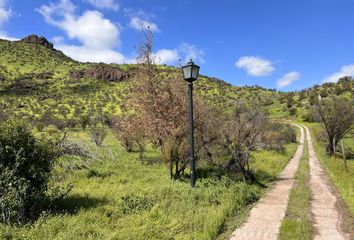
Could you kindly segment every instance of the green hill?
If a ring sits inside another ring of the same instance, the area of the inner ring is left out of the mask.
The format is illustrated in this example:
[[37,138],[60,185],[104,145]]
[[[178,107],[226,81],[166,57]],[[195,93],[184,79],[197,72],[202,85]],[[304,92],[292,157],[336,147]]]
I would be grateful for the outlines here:
[[[12,41],[0,40],[0,108],[4,111],[32,121],[40,120],[44,116],[52,115],[61,120],[78,121],[81,116],[94,114],[104,116],[117,115],[126,110],[125,105],[129,90],[130,80],[134,75],[135,65],[130,65],[81,63],[73,60],[51,47],[49,42],[32,35],[21,41]],[[274,117],[295,117],[308,119],[308,109],[317,99],[334,95],[354,96],[354,81],[349,77],[341,79],[338,83],[326,83],[321,86],[317,85],[299,92],[278,92],[257,86],[245,87],[237,87],[216,78],[201,76],[196,85],[197,94],[212,103],[218,105],[227,111],[231,110],[237,101],[244,101],[256,103],[262,106]],[[166,66],[159,66],[166,78],[172,74],[179,74],[179,69]]]
[[[125,110],[125,105],[128,94],[128,88],[136,66],[129,65],[81,63],[68,58],[61,52],[47,47],[38,43],[30,43],[22,41],[11,42],[13,41],[0,40],[0,107],[3,111],[31,121],[37,121],[50,115],[62,120],[78,121],[81,116],[94,114],[104,116],[118,115]],[[201,76],[195,87],[198,94],[213,104],[221,105],[226,111],[232,109],[236,102],[242,100],[260,103],[263,106],[269,106],[277,102],[280,95],[273,90],[269,90],[259,87],[236,87],[218,79]],[[166,78],[171,74],[179,74],[179,69],[166,66],[159,66]]]

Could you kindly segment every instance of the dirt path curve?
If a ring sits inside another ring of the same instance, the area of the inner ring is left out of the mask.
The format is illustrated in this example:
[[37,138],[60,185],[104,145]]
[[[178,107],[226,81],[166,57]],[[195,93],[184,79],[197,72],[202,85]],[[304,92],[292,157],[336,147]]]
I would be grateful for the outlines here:
[[294,156],[285,168],[281,173],[277,181],[272,188],[257,204],[251,211],[250,215],[246,221],[241,227],[235,230],[229,240],[273,240],[277,239],[281,223],[285,215],[290,191],[294,183],[294,177],[296,172],[303,152],[304,136],[304,130],[301,126],[297,125],[295,125],[301,129],[300,143]]
[[315,240],[319,239],[322,240],[341,240],[350,239],[349,235],[344,233],[341,227],[342,225],[342,217],[337,207],[337,203],[338,199],[337,195],[333,192],[333,188],[330,183],[328,178],[323,169],[318,159],[314,150],[310,133],[308,128],[304,126],[306,132],[308,144],[309,154],[310,176],[310,186],[312,194],[311,208],[311,212],[313,219],[313,225],[315,230],[314,237]]

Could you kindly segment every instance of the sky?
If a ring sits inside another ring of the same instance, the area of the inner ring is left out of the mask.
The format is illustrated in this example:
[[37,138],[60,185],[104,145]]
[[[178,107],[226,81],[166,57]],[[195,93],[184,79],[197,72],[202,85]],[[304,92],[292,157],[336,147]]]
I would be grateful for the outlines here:
[[286,91],[299,90],[327,82],[334,82],[343,76],[354,76],[354,0],[298,0],[294,1],[272,0],[162,0],[0,0],[0,38],[12,40],[20,39],[31,34],[43,36],[54,43],[55,47],[74,59],[85,62],[132,63],[136,57],[136,47],[142,28],[149,27],[154,35],[154,55],[157,63],[178,66],[192,59],[201,67],[201,74],[222,79],[236,86],[255,85]]

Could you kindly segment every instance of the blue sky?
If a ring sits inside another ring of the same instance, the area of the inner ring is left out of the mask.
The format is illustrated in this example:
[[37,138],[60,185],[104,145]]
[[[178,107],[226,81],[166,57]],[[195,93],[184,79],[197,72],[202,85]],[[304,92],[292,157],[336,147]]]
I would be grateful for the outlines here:
[[255,84],[270,88],[276,88],[284,91],[291,90],[298,90],[328,81],[336,81],[340,76],[354,75],[354,0],[299,0],[295,1],[273,0],[220,0],[216,1],[194,0],[134,0],[38,0],[34,1],[20,0],[0,0],[0,38],[17,39],[33,33],[47,37],[56,47],[75,59],[83,61],[99,61],[120,63],[133,61],[136,55],[135,48],[140,29],[148,25],[154,32],[154,51],[157,62],[176,66],[181,58],[184,63],[188,58],[192,58],[201,65],[201,74],[217,77],[238,86]]

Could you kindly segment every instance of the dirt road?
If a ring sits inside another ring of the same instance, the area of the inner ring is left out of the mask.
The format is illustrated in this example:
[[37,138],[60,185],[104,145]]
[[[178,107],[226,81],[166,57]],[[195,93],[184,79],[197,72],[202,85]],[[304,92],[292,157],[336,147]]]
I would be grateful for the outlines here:
[[304,130],[301,126],[297,125],[301,130],[300,143],[294,156],[279,176],[279,178],[272,188],[258,203],[251,211],[250,215],[244,224],[238,229],[236,229],[232,235],[230,240],[273,240],[277,239],[281,223],[285,215],[290,191],[294,183],[294,177],[298,167],[300,159],[303,153],[304,135]]
[[344,232],[342,228],[343,224],[342,220],[343,218],[337,206],[338,197],[330,183],[328,177],[324,171],[317,157],[313,147],[311,136],[307,127],[304,127],[306,131],[309,153],[310,175],[310,186],[312,194],[311,208],[311,212],[313,220],[314,234],[314,240],[339,240],[350,239],[350,236]]

